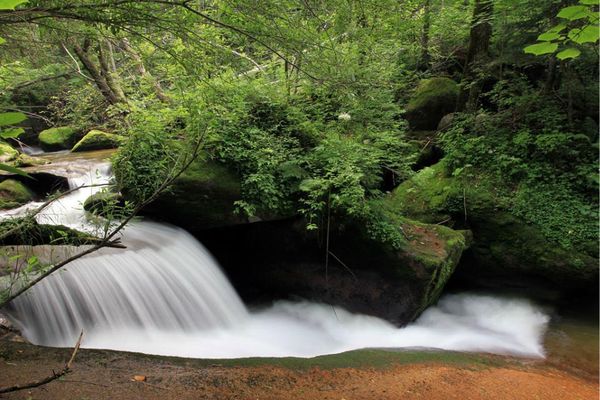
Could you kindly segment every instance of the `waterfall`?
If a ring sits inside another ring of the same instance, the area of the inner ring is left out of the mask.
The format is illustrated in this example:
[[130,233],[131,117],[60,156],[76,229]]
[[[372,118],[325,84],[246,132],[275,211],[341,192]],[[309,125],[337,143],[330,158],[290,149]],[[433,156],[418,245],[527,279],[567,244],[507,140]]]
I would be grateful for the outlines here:
[[[81,329],[86,333],[81,347],[100,348],[189,357],[227,358],[257,356],[313,356],[369,347],[389,348],[422,347],[467,351],[478,351],[539,357],[544,355],[542,340],[549,318],[543,311],[527,300],[476,294],[446,295],[436,306],[429,309],[414,323],[404,328],[398,328],[380,318],[350,313],[338,307],[308,302],[277,302],[259,311],[249,312],[212,257],[192,236],[180,229],[162,224],[142,221],[128,224],[121,237],[126,249],[105,248],[79,259],[53,274],[13,301],[3,310],[31,343],[51,346],[72,347]],[[90,229],[81,205],[86,197],[100,189],[95,187],[78,190],[65,197],[37,217],[40,222],[53,222],[80,229]],[[108,182],[111,170],[107,164],[91,163],[69,176],[71,186]],[[21,212],[36,205],[21,207]],[[19,212],[11,211],[5,217]]]

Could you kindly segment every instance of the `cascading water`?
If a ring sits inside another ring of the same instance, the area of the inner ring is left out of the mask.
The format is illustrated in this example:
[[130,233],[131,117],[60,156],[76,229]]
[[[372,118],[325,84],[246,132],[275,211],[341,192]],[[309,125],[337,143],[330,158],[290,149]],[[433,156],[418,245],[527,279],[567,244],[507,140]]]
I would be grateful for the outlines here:
[[[340,308],[307,302],[278,302],[263,311],[249,313],[209,253],[190,235],[181,229],[151,222],[136,222],[127,226],[121,239],[128,249],[103,249],[79,259],[46,279],[15,300],[4,310],[32,343],[54,346],[72,346],[81,329],[85,331],[82,347],[114,349],[166,355],[219,358],[258,356],[312,356],[370,347],[390,348],[407,347],[424,347],[466,351],[481,351],[543,357],[542,337],[549,318],[529,301],[468,294],[445,296],[438,305],[427,310],[415,323],[400,329],[378,318],[350,313]],[[99,187],[80,190],[62,199],[38,217],[39,221],[58,223],[81,229],[87,226],[81,203]],[[72,186],[108,182],[109,166],[95,164],[88,172],[69,177]]]

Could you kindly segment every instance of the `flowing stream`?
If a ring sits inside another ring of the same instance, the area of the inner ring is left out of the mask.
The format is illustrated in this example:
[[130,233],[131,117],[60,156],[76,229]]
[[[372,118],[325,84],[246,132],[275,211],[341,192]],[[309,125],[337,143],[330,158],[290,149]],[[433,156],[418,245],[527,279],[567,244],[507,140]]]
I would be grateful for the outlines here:
[[[477,351],[538,357],[544,357],[543,338],[549,318],[542,310],[527,300],[472,294],[447,295],[434,307],[429,308],[416,322],[401,329],[379,318],[350,313],[338,307],[316,303],[279,301],[264,309],[252,312],[247,309],[209,252],[196,240],[182,229],[162,224],[141,221],[129,224],[121,236],[127,249],[103,249],[79,259],[46,279],[15,300],[4,311],[29,341],[37,344],[62,347],[73,346],[81,329],[85,332],[82,347],[133,351],[153,354],[208,358],[231,358],[255,356],[292,356],[307,357],[369,347],[386,348],[421,347],[466,351]],[[81,205],[86,197],[100,189],[95,187],[80,190],[63,198],[38,216],[39,222],[58,223],[79,229],[90,229]],[[109,164],[82,161],[69,171],[69,185],[104,183],[110,179]],[[7,213],[3,217],[20,213],[37,205],[31,204]]]

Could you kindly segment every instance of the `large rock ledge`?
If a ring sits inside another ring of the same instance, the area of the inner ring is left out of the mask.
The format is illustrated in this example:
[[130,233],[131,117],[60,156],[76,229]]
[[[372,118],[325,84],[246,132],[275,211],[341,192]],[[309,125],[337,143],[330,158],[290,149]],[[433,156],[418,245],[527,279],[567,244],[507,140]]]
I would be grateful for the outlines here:
[[376,207],[385,209],[385,216],[406,237],[400,248],[394,248],[371,238],[363,222],[338,218],[332,225],[329,260],[325,268],[325,244],[321,233],[307,232],[305,221],[298,217],[264,216],[250,220],[234,213],[234,202],[241,198],[239,179],[221,164],[210,161],[197,161],[175,182],[171,190],[144,210],[145,214],[180,226],[194,233],[220,261],[236,288],[246,301],[261,303],[280,298],[303,298],[342,306],[352,311],[376,315],[401,324],[407,323],[416,317],[428,306],[436,302],[469,242],[469,232],[455,231],[445,226],[421,223],[404,218],[390,198],[380,200]]

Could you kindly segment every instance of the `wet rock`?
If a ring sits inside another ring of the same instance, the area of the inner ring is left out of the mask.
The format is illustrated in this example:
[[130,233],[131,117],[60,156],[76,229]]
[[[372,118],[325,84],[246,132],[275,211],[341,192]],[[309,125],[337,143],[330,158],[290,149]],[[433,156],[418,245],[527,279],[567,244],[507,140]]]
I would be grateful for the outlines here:
[[78,142],[74,146],[71,151],[73,152],[90,151],[94,150],[111,149],[119,147],[124,142],[125,138],[115,134],[108,133],[98,130],[91,130]]
[[26,186],[20,182],[12,179],[8,179],[0,182],[0,209],[4,210],[18,207],[31,201],[34,199],[34,193]]
[[75,142],[77,133],[75,129],[70,127],[54,127],[40,132],[38,139],[41,147],[46,151],[54,151],[70,149]]

